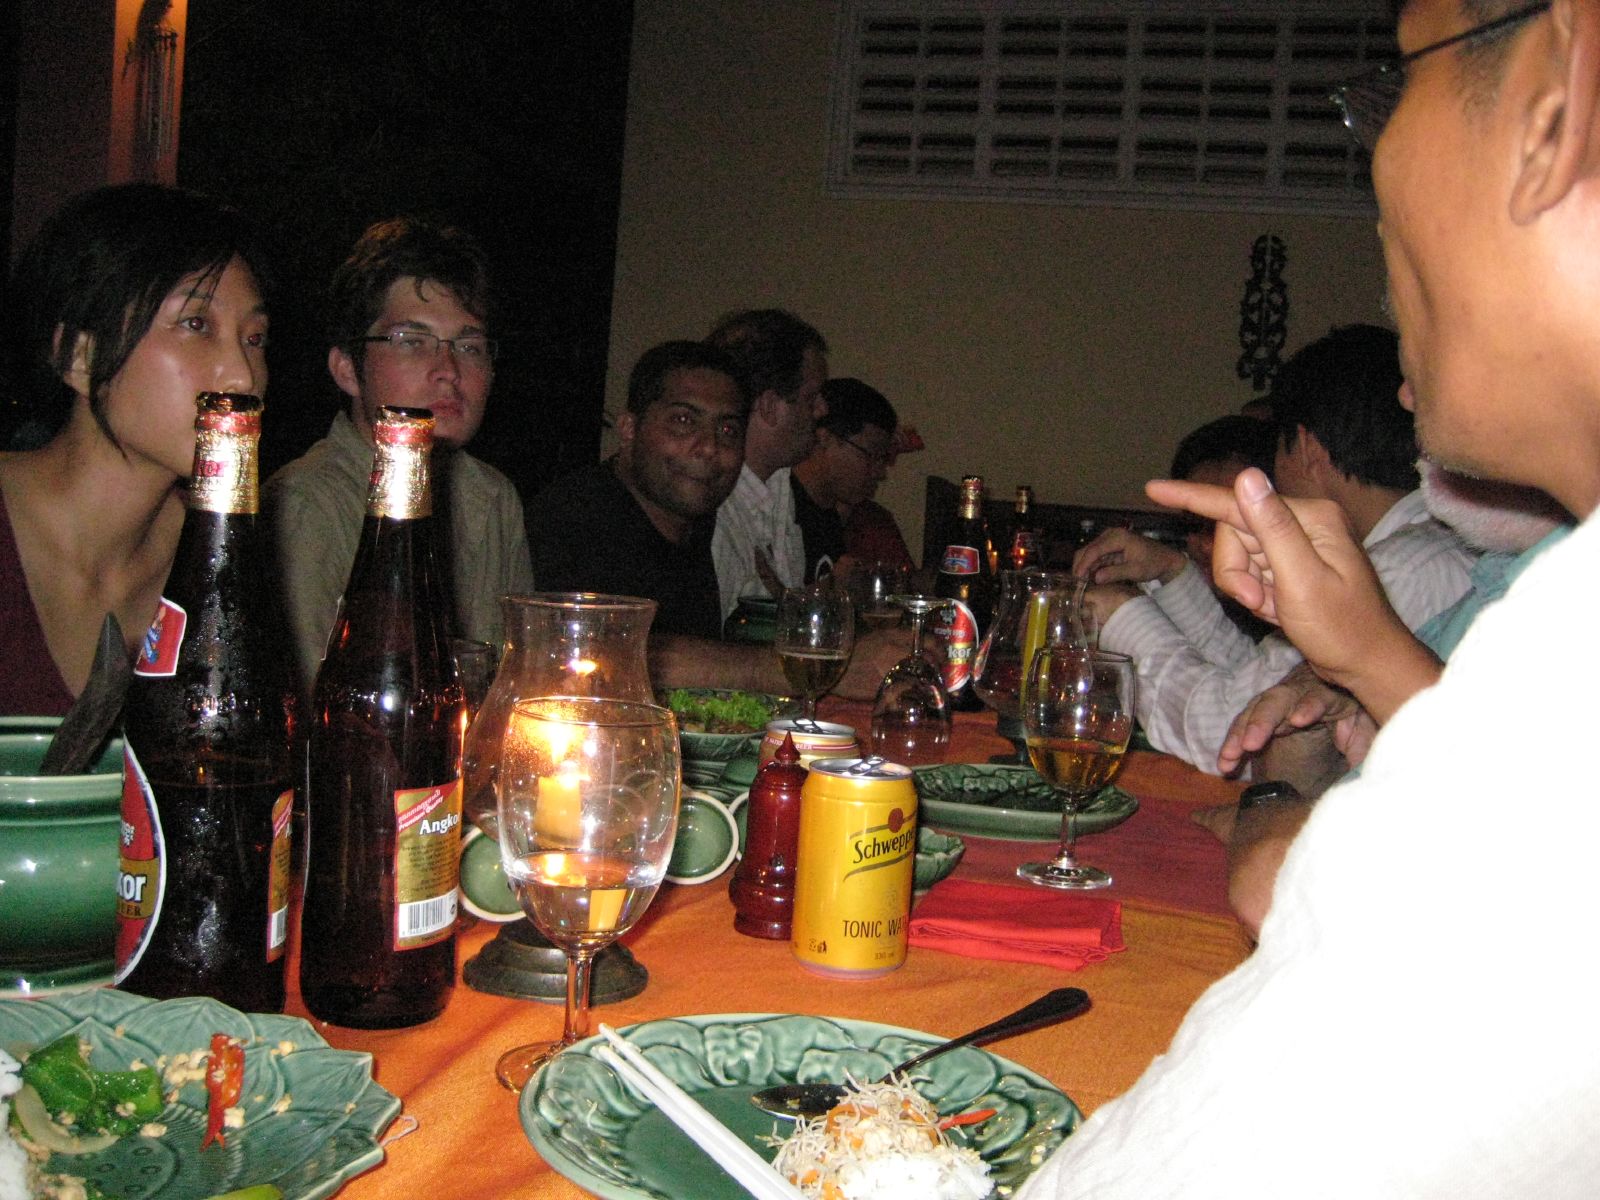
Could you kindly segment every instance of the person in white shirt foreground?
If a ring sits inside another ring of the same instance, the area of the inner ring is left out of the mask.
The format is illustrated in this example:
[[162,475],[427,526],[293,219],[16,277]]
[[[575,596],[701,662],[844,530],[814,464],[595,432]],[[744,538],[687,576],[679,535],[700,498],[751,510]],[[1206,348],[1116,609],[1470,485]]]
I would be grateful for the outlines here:
[[[1401,379],[1395,335],[1376,326],[1354,325],[1337,329],[1293,354],[1274,380],[1271,402],[1277,441],[1273,476],[1286,495],[1334,501],[1369,555],[1395,611],[1412,630],[1452,604],[1469,589],[1472,554],[1450,529],[1430,517],[1418,486],[1413,418],[1396,400]],[[1299,663],[1301,653],[1279,632],[1255,642],[1231,621],[1204,576],[1181,552],[1122,528],[1101,534],[1074,557],[1074,572],[1098,584],[1087,593],[1101,627],[1100,646],[1132,657],[1138,670],[1137,717],[1154,746],[1213,772],[1229,724],[1248,702]],[[1126,584],[1143,583],[1148,596]]]
[[[1401,11],[1404,90],[1348,89],[1357,130],[1369,131],[1382,238],[1407,381],[1424,450],[1449,467],[1543,489],[1583,523],[1526,569],[1501,602],[1479,616],[1434,685],[1409,700],[1376,737],[1360,777],[1325,794],[1286,858],[1255,955],[1197,1001],[1170,1048],[1128,1093],[1098,1112],[1022,1189],[1021,1200],[1055,1197],[1540,1197],[1590,1196],[1600,1175],[1600,1028],[1593,997],[1594,860],[1599,843],[1592,670],[1600,651],[1592,598],[1600,567],[1600,275],[1600,0],[1557,0],[1525,12],[1515,4],[1412,0]],[[1306,595],[1343,588],[1354,567],[1324,521],[1296,515],[1259,472],[1244,471],[1231,494],[1189,484],[1152,484],[1151,497],[1219,520],[1217,577],[1242,603],[1279,623],[1321,661]]]

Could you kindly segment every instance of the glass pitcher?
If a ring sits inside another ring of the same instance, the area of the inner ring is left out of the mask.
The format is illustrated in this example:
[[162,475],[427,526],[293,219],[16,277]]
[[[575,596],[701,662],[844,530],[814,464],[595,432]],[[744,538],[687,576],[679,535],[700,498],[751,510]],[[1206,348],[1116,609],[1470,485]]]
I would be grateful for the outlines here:
[[504,733],[516,701],[547,695],[584,696],[646,702],[653,702],[646,652],[648,630],[656,608],[655,602],[639,598],[588,593],[540,593],[502,598],[506,639],[497,674],[465,738],[463,757],[464,805],[467,819],[493,837],[496,832],[495,785]]
[[1003,761],[1027,762],[1020,716],[1020,690],[1022,678],[1034,654],[1043,646],[1070,643],[1093,649],[1098,639],[1092,612],[1083,600],[1087,582],[1066,572],[1026,569],[1001,571],[1001,593],[995,613],[975,659],[973,682],[976,693],[997,715],[997,732],[1018,746],[1017,756]]

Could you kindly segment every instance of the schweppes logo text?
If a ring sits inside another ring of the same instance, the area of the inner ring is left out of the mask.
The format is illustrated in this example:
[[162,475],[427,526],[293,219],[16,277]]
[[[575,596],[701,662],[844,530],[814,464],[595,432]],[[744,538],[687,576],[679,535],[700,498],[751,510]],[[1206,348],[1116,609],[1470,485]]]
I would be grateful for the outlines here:
[[845,872],[845,878],[868,871],[889,867],[905,860],[914,854],[916,839],[914,823],[907,819],[898,807],[891,811],[885,824],[868,828],[851,837],[849,841],[850,868]]

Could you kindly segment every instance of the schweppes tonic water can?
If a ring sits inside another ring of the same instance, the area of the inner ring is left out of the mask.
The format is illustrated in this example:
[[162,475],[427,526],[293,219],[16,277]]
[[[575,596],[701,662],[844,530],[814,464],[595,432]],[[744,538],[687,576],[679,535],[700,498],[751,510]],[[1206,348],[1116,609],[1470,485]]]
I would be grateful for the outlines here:
[[917,797],[910,768],[875,758],[835,758],[813,761],[802,789],[796,884],[791,941],[795,955],[806,969],[835,978],[862,980],[884,975],[902,965],[906,956],[916,843]]

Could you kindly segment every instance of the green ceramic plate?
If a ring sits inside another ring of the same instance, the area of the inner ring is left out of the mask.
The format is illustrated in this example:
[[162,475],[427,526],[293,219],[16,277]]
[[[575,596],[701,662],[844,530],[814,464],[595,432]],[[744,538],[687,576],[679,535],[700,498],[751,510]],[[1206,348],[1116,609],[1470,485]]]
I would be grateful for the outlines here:
[[[1060,835],[1060,800],[1054,791],[1031,766],[981,764],[950,764],[914,768],[922,821],[942,829],[998,838],[1053,841]],[[1110,785],[1094,795],[1073,820],[1079,836],[1104,831],[1128,819],[1139,807],[1133,795]]]
[[[376,1140],[401,1108],[401,1101],[373,1081],[369,1054],[331,1049],[304,1019],[279,1015],[245,1014],[209,998],[157,1001],[108,989],[53,998],[0,1002],[0,1045],[13,1052],[39,1047],[70,1031],[90,1043],[89,1062],[102,1070],[127,1069],[134,1059],[153,1064],[157,1056],[209,1049],[211,1035],[224,1032],[245,1042],[244,1128],[228,1133],[225,1148],[198,1151],[206,1123],[207,1098],[203,1081],[185,1083],[159,1119],[168,1129],[162,1138],[127,1137],[97,1155],[55,1156],[45,1169],[86,1177],[116,1200],[199,1200],[248,1185],[275,1183],[288,1200],[319,1200],[336,1192],[345,1181],[381,1163],[384,1155]],[[292,1101],[282,1113],[273,1110],[285,1095]]]
[[[923,1033],[870,1022],[796,1015],[716,1014],[650,1022],[623,1030],[654,1064],[769,1160],[776,1150],[759,1139],[789,1127],[750,1105],[750,1093],[777,1082],[841,1079],[845,1070],[860,1078],[878,1078],[895,1064],[942,1039]],[[591,1037],[556,1057],[521,1094],[519,1112],[527,1137],[548,1163],[574,1183],[608,1200],[736,1200],[747,1194],[650,1103],[637,1097],[591,1052],[599,1040]],[[943,1113],[990,1106],[1000,1111],[988,1121],[957,1133],[985,1159],[1003,1195],[1015,1189],[1082,1119],[1074,1103],[1041,1076],[986,1051],[969,1047],[948,1053],[917,1071],[920,1089]]]

